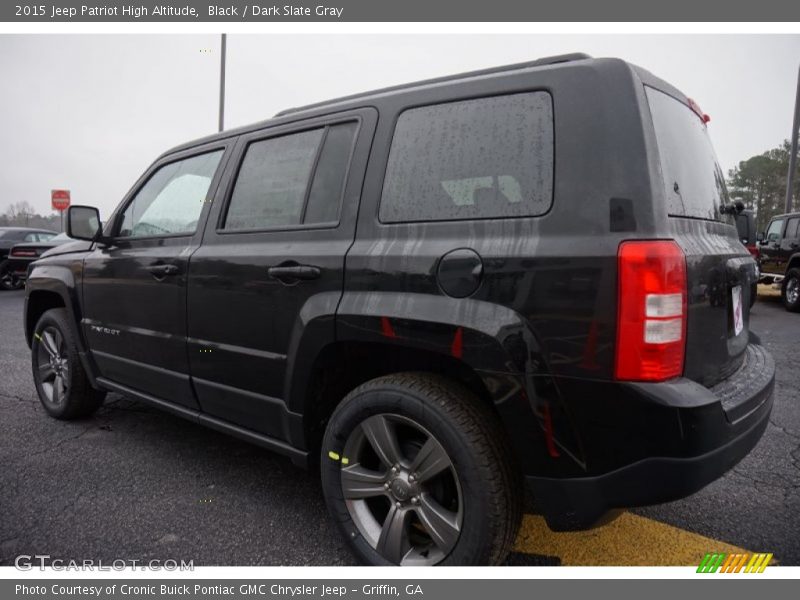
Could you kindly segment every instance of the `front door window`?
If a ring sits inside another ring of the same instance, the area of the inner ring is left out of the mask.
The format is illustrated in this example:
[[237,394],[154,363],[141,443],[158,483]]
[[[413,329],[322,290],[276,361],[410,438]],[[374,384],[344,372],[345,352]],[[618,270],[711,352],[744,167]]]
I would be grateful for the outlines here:
[[224,151],[220,150],[167,164],[156,171],[139,191],[125,210],[118,237],[134,238],[167,235],[190,235],[196,230],[199,218],[212,180]]

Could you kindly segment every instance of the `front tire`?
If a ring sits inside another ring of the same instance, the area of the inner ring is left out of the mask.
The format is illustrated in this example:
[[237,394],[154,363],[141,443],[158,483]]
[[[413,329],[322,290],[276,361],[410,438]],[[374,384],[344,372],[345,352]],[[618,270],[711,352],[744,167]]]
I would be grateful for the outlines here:
[[787,311],[794,312],[800,312],[800,269],[794,268],[787,271],[782,287],[782,300]]
[[360,561],[374,565],[470,565],[502,563],[516,538],[522,515],[520,479],[496,415],[467,389],[443,377],[422,373],[401,373],[373,379],[352,391],[335,410],[327,426],[322,447],[322,487],[330,513]]
[[106,393],[93,388],[80,361],[75,337],[66,311],[63,307],[45,311],[35,326],[31,348],[33,378],[41,404],[50,416],[64,421],[87,416],[95,412],[102,403]]

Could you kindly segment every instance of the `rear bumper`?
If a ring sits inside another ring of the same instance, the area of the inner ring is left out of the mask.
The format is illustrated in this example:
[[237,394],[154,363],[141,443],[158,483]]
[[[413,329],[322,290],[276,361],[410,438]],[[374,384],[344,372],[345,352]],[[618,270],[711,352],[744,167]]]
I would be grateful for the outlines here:
[[551,529],[558,531],[584,529],[600,524],[609,512],[618,509],[662,503],[683,498],[696,492],[723,475],[747,455],[758,442],[766,428],[772,408],[775,368],[773,359],[761,346],[750,344],[742,368],[714,388],[706,388],[688,380],[680,379],[660,384],[628,384],[646,402],[654,402],[674,409],[678,414],[682,438],[678,444],[687,450],[679,455],[654,455],[596,476],[563,479],[528,476],[526,482],[539,510],[543,513]]

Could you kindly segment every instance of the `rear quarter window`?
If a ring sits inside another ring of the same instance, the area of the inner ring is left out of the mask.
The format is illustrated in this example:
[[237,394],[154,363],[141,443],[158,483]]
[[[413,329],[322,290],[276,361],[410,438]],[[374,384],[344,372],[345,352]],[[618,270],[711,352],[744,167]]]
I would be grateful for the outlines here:
[[553,113],[551,96],[546,92],[532,92],[440,104],[405,110],[398,119],[390,151],[379,214],[383,223],[477,219],[535,216],[547,213],[552,201],[553,177]]

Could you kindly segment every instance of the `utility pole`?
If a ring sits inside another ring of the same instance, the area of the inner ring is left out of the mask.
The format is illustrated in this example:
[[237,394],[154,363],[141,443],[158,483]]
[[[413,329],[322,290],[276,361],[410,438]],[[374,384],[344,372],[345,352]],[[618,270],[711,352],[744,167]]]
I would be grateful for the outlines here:
[[226,57],[226,34],[222,33],[221,36],[221,48],[220,71],[220,85],[219,108],[219,123],[218,130],[221,132],[224,128],[224,115],[225,93],[225,79]]
[[792,204],[794,183],[797,167],[798,137],[798,130],[800,130],[800,68],[798,71],[798,80],[792,134],[791,148],[790,153],[785,205],[785,212],[789,214],[792,210]]

